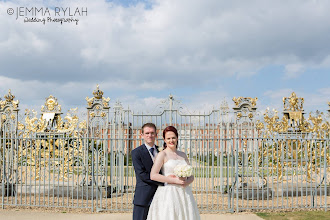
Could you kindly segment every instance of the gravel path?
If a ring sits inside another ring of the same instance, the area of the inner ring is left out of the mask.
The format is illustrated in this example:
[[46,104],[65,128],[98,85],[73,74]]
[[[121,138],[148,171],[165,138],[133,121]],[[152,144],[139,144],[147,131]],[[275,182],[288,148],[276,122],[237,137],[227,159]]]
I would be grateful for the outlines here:
[[[97,220],[132,220],[132,214],[130,213],[80,213],[72,212],[74,213],[69,212],[61,211],[57,209],[47,210],[42,211],[38,209],[23,209],[0,209],[0,213],[1,219],[10,220],[44,220],[44,219],[51,220],[77,220],[75,219],[84,220],[90,220],[88,219]],[[261,218],[251,213],[242,213],[238,214],[202,214],[201,217],[202,220],[217,220],[221,219],[228,220],[242,220],[240,219],[249,220],[257,220],[261,219]]]

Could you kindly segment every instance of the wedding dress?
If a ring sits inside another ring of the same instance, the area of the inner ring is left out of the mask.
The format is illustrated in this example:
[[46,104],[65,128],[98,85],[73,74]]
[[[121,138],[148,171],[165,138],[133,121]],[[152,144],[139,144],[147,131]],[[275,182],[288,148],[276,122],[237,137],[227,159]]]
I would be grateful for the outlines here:
[[[150,207],[147,220],[200,220],[200,217],[196,202],[193,196],[192,191],[190,186],[184,187],[178,185],[172,184],[166,184],[163,186],[159,186],[155,194]],[[177,165],[186,164],[186,160],[178,160],[170,159],[163,165],[162,169],[162,173],[166,176],[174,174],[174,169]]]

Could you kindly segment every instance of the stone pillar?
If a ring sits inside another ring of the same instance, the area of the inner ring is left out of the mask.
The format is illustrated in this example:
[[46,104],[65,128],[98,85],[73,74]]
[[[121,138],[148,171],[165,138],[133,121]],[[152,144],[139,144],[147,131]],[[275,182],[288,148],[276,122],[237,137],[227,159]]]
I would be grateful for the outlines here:
[[2,101],[0,98],[0,127],[1,135],[5,136],[10,135],[17,134],[18,126],[18,114],[19,110],[18,108],[19,102],[18,100],[14,101],[15,96],[11,93],[10,89],[7,94],[3,97],[6,99]]
[[257,109],[256,104],[256,103],[258,99],[257,97],[253,98],[249,97],[237,97],[239,98],[234,97],[233,100],[235,104],[235,107],[233,107],[234,112],[236,116],[237,121],[241,120],[242,119],[246,119],[248,118],[252,120]]
[[103,97],[103,93],[104,92],[99,89],[99,85],[97,85],[97,88],[93,92],[94,97],[88,98],[90,97],[86,97],[87,105],[87,124],[88,134],[89,136],[98,137],[104,137],[108,138],[109,115],[109,108],[110,110],[109,104],[110,98],[105,98]]
[[283,97],[284,110],[283,111],[284,116],[288,119],[289,131],[296,132],[300,132],[301,130],[298,126],[303,123],[304,119],[304,113],[305,115],[303,108],[304,98],[298,98],[294,92],[293,91],[290,97]]

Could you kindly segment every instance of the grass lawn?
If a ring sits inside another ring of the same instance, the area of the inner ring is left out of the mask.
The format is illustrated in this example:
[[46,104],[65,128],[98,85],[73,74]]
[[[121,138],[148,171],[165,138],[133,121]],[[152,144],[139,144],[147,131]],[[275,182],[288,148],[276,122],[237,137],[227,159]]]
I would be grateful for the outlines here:
[[256,213],[258,216],[264,219],[269,220],[314,220],[326,220],[330,219],[330,212],[320,211],[295,211],[291,212],[280,212],[260,213]]

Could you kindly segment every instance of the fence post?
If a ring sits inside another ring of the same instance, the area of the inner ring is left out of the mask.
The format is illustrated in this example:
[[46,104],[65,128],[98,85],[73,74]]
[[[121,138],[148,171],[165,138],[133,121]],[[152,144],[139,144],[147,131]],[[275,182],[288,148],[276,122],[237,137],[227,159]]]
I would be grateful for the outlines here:
[[[91,141],[91,149],[92,153],[91,166],[92,166],[91,173],[92,180],[91,187],[91,201],[92,199],[91,203],[92,203],[91,207],[91,211],[94,212],[94,180],[95,176],[94,171],[94,138],[92,138]],[[96,201],[97,203],[97,200]]]

